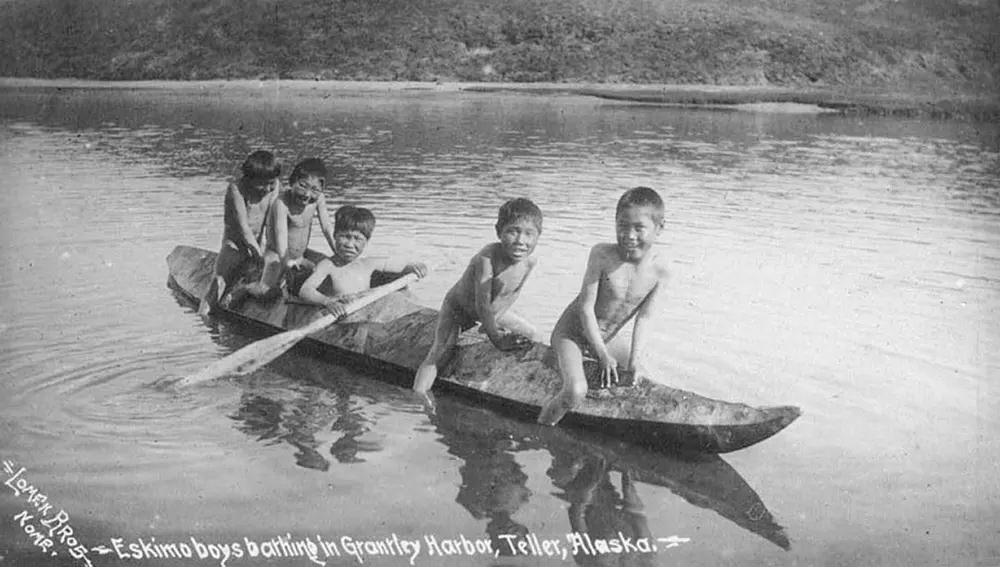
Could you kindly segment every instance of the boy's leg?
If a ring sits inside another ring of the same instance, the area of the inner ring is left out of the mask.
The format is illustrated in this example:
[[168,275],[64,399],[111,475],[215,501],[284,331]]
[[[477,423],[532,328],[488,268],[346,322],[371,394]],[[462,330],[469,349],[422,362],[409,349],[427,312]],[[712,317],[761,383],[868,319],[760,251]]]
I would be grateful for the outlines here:
[[580,346],[573,340],[564,334],[558,323],[551,339],[551,345],[558,357],[558,366],[562,380],[562,387],[560,392],[552,399],[546,405],[539,414],[538,423],[546,425],[554,425],[560,421],[564,415],[583,400],[587,392],[587,384],[583,366],[583,355]]
[[264,253],[264,265],[260,280],[246,287],[246,292],[253,297],[260,299],[270,299],[280,292],[280,282],[283,271],[283,264],[278,254],[269,250]]
[[434,342],[424,360],[418,368],[414,379],[413,390],[419,393],[428,393],[435,380],[440,366],[457,341],[459,323],[454,316],[454,311],[450,305],[450,301],[446,298],[438,317],[435,332]]
[[214,267],[213,276],[209,289],[199,305],[199,314],[208,315],[220,301],[227,290],[232,275],[239,266],[247,258],[233,242],[226,240],[222,245],[216,259]]

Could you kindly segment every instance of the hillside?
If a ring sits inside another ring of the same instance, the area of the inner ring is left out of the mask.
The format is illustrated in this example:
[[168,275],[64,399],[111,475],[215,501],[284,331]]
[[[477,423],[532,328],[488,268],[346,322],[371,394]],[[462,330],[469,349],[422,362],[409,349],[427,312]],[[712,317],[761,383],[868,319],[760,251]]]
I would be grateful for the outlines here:
[[667,83],[724,85],[845,87],[915,93],[992,95],[1000,78],[1000,2],[993,0],[609,0],[7,0],[0,4],[0,76],[69,77],[107,80],[249,78],[258,77],[429,81]]

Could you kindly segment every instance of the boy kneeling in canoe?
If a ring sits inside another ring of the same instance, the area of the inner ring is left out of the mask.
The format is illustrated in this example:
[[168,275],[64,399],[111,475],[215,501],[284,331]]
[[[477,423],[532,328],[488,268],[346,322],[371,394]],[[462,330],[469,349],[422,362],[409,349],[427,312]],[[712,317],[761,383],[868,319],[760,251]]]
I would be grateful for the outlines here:
[[654,251],[654,245],[663,226],[664,206],[662,199],[654,190],[646,187],[635,187],[622,195],[616,207],[616,243],[604,243],[594,246],[590,253],[580,293],[563,312],[551,335],[551,346],[556,351],[563,389],[541,411],[537,422],[553,426],[570,410],[582,401],[588,389],[583,363],[584,355],[599,359],[601,368],[601,387],[618,384],[617,362],[609,352],[607,344],[630,319],[635,318],[630,356],[625,371],[634,372],[646,335],[648,321],[656,311],[656,303],[668,275],[665,263]]
[[[340,317],[346,314],[345,305],[352,296],[369,289],[373,272],[413,273],[422,279],[427,273],[426,265],[419,262],[407,262],[394,259],[362,257],[375,226],[375,217],[369,209],[351,206],[343,206],[336,211],[332,245],[333,255],[320,261],[298,291],[299,297],[311,303],[324,306],[331,314]],[[333,288],[330,296],[320,292],[319,288],[328,277]]]
[[224,231],[223,242],[214,267],[214,275],[208,292],[201,301],[198,312],[202,315],[208,315],[226,294],[241,266],[248,261],[260,260],[263,255],[262,247],[265,235],[265,222],[280,186],[281,165],[271,152],[259,150],[250,154],[241,166],[241,178],[227,187],[224,203]]
[[425,394],[430,389],[447,354],[456,343],[459,333],[472,327],[478,322],[495,347],[501,350],[514,350],[528,346],[538,333],[532,324],[510,310],[537,261],[532,255],[542,230],[542,213],[534,203],[527,199],[511,199],[501,206],[495,228],[499,241],[486,246],[473,257],[459,281],[447,293],[438,316],[433,346],[417,370],[413,388],[416,393]]

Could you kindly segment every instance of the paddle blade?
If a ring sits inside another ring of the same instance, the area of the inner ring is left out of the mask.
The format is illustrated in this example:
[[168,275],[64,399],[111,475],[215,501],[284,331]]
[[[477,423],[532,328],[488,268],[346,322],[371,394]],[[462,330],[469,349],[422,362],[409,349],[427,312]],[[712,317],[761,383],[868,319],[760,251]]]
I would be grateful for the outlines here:
[[[302,327],[280,333],[250,344],[215,362],[199,372],[176,381],[177,386],[188,386],[217,379],[227,375],[244,375],[255,371],[267,364],[291,348],[305,337],[336,322],[337,318],[332,315],[327,314]],[[414,275],[409,274],[389,283],[372,289],[344,305],[346,313],[351,314],[381,298],[404,287],[418,278]]]
[[239,376],[254,372],[287,351],[309,334],[334,322],[335,318],[331,315],[327,315],[313,323],[304,327],[280,333],[245,346],[229,355],[218,360],[196,374],[188,376],[178,381],[177,386],[188,386],[203,382],[217,379],[229,375]]

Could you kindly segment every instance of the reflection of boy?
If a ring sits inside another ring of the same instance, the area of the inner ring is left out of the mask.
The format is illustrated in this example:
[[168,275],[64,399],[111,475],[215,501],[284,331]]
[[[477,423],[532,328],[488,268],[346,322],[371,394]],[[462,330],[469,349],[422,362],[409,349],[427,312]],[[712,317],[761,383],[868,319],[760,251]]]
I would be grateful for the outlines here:
[[[570,502],[568,513],[571,530],[579,543],[584,541],[581,535],[586,534],[594,541],[627,538],[632,542],[642,539],[652,542],[653,538],[644,511],[644,506],[635,488],[629,470],[621,471],[621,497],[616,491],[611,479],[611,473],[605,460],[600,457],[591,457],[582,462],[573,457],[561,459],[556,455],[548,472],[554,483],[564,490],[564,498]],[[584,544],[571,548],[575,561],[582,566],[629,565],[654,565],[655,553],[632,551],[617,554],[590,554]]]
[[279,295],[282,278],[287,272],[291,284],[290,291],[295,292],[295,283],[300,282],[314,267],[312,262],[303,256],[309,243],[314,216],[318,218],[321,229],[330,247],[334,247],[332,227],[323,191],[325,187],[327,171],[323,161],[317,158],[309,158],[296,165],[289,178],[289,187],[277,197],[269,214],[267,248],[264,254],[264,268],[259,282],[248,286],[247,290],[253,297],[268,298]]
[[[339,317],[346,314],[345,303],[349,296],[369,289],[373,272],[402,273],[413,273],[422,278],[428,271],[424,263],[403,261],[396,259],[362,257],[375,226],[375,217],[369,209],[345,205],[336,211],[332,249],[334,255],[321,261],[299,290],[299,296],[307,301],[326,307],[331,314]],[[331,282],[333,292],[329,295],[320,292],[319,288],[328,277]]]
[[531,257],[542,229],[542,213],[534,203],[526,198],[509,200],[500,207],[496,229],[499,241],[484,247],[470,262],[460,279],[446,295],[439,313],[433,345],[417,371],[413,388],[417,392],[426,393],[432,386],[444,357],[456,343],[458,334],[479,322],[492,343],[500,350],[511,350],[527,346],[530,340],[536,340],[537,331],[529,322],[510,310],[537,261]]
[[655,251],[654,246],[663,224],[664,206],[658,194],[647,187],[635,187],[621,196],[616,209],[616,243],[598,244],[592,248],[579,294],[564,311],[552,332],[551,345],[557,354],[563,389],[543,409],[538,418],[539,423],[553,425],[584,398],[588,388],[583,366],[584,354],[597,358],[601,365],[601,384],[607,386],[618,383],[617,363],[610,355],[607,344],[630,319],[635,318],[631,349],[626,370],[634,373],[646,335],[648,321],[656,310],[656,301],[667,275],[665,264]]
[[224,232],[223,241],[214,268],[214,276],[209,290],[199,305],[199,313],[206,315],[213,309],[231,284],[236,271],[244,262],[261,258],[265,223],[270,208],[278,191],[281,165],[269,151],[258,150],[250,154],[241,166],[241,178],[227,187],[224,203]]

